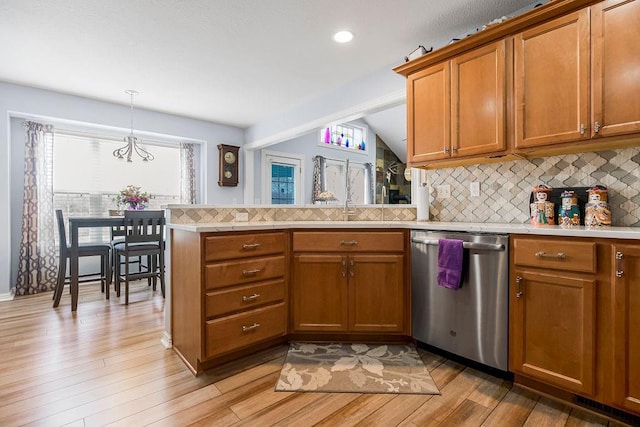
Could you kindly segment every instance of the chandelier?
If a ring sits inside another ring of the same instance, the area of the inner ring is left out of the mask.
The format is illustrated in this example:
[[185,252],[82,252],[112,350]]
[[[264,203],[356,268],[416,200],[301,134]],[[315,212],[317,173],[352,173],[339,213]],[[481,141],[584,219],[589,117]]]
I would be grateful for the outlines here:
[[130,134],[124,138],[125,145],[113,151],[113,156],[123,160],[126,157],[127,162],[132,162],[132,155],[134,151],[144,162],[154,160],[154,156],[149,152],[140,146],[140,141],[133,133],[133,97],[139,93],[134,90],[127,90],[124,92],[130,95],[131,121]]

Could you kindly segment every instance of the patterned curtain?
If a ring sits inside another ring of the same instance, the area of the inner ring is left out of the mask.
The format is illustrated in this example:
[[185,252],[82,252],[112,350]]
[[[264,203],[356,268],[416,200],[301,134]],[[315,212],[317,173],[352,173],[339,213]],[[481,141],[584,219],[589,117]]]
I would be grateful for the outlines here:
[[324,191],[324,176],[323,178],[324,170],[325,158],[321,156],[315,156],[313,159],[313,176],[312,199],[312,203],[316,203],[318,200],[318,195]]
[[195,148],[195,143],[180,143],[180,150],[181,172],[181,192],[180,196],[182,204],[196,204],[196,191],[195,186],[196,182],[195,175],[195,158],[194,154]]
[[57,267],[56,258],[56,248],[54,238],[53,181],[53,126],[28,121],[23,124],[26,128],[25,151],[24,182],[23,212],[22,223],[22,237],[19,254],[18,275],[16,285],[16,295],[22,295],[33,294],[54,289],[56,282]]
[[365,173],[365,190],[366,188],[365,197],[365,204],[371,204],[375,203],[374,200],[374,195],[375,191],[374,189],[375,183],[373,175],[373,165],[370,163],[364,163]]

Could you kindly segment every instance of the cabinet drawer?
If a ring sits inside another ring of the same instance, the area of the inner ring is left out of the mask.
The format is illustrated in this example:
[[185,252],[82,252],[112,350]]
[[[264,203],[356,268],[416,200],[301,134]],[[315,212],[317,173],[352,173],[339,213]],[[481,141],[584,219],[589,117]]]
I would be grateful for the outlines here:
[[330,252],[400,252],[404,251],[404,244],[405,236],[403,232],[400,231],[396,232],[296,232],[293,236],[293,251]]
[[284,335],[286,331],[286,314],[284,302],[276,305],[262,308],[206,322],[205,331],[206,336],[205,355],[208,358],[250,345],[266,339]]
[[205,238],[205,261],[211,261],[258,256],[273,254],[283,253],[285,248],[285,233],[258,233],[256,234],[228,235],[224,236],[210,236]]
[[206,293],[205,300],[205,315],[208,318],[251,308],[266,304],[284,300],[285,289],[283,280],[274,281],[231,288]]
[[513,259],[515,265],[524,266],[528,266],[579,272],[596,273],[596,244],[592,242],[567,241],[562,239],[535,239],[513,238]]
[[207,265],[205,268],[205,289],[212,289],[264,280],[281,277],[284,275],[285,267],[285,259],[283,255],[253,259],[222,262]]

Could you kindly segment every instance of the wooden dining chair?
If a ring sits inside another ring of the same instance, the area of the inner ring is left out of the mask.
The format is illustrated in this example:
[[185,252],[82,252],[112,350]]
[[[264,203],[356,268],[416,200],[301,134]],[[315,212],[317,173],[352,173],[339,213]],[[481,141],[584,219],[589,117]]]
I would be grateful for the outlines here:
[[[117,243],[113,246],[114,250],[115,283],[116,293],[120,296],[121,283],[124,282],[125,288],[125,306],[129,301],[129,281],[147,278],[152,280],[154,291],[159,278],[163,297],[165,297],[165,284],[164,239],[165,219],[163,210],[151,211],[125,211],[125,217],[124,221],[127,229],[123,242]],[[147,257],[147,264],[142,264],[137,260],[141,257]],[[136,264],[136,270],[131,269],[132,264]]]
[[[71,249],[67,241],[63,214],[62,210],[55,210],[59,235],[59,263],[57,280],[53,298],[54,302],[53,307],[58,307],[65,284],[70,283],[70,279],[66,274],[66,270],[67,262],[70,257],[70,253]],[[109,300],[109,287],[111,283],[111,265],[110,261],[111,247],[110,243],[95,242],[97,243],[80,243],[78,246],[78,258],[98,256],[101,258],[99,275],[103,289],[106,289],[106,296]],[[98,273],[91,273],[79,275],[79,282],[94,281]]]

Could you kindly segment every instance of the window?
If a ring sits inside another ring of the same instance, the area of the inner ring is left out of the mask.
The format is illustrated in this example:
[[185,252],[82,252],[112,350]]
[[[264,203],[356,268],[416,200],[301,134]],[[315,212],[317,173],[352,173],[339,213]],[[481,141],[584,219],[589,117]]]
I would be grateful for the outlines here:
[[341,124],[328,126],[320,131],[320,140],[319,145],[340,149],[363,153],[367,151],[367,128],[353,125],[347,125]]
[[273,204],[303,204],[303,191],[302,168],[304,157],[285,153],[280,153],[263,150],[263,159],[262,163],[263,177],[263,202]]
[[[123,145],[123,141],[65,134],[59,131],[54,135],[53,171],[54,209],[62,209],[65,216],[85,216],[106,215],[109,210],[118,208],[114,199],[121,189],[130,184],[139,186],[151,196],[146,208],[159,210],[163,204],[180,203],[180,151],[179,146],[145,144],[155,157],[154,161],[146,162],[134,158],[133,164],[113,157],[112,152]],[[81,231],[80,241],[95,240],[109,240],[109,230],[88,229]]]
[[[372,165],[369,163],[362,163],[350,161],[348,167],[346,161],[337,159],[330,159],[320,156],[314,156],[314,181],[313,186],[314,190],[313,203],[318,202],[328,204],[341,204],[345,202],[346,197],[349,203],[359,205],[373,203],[373,186]],[[323,198],[326,194],[332,197],[329,199]]]

